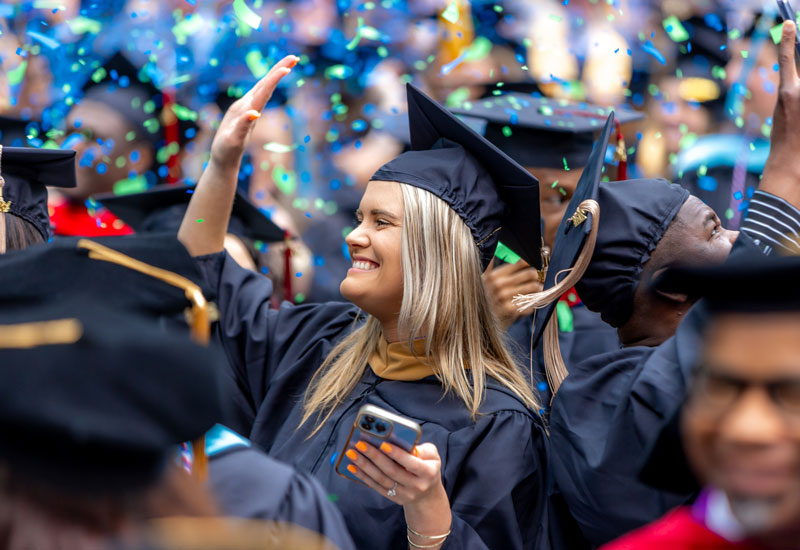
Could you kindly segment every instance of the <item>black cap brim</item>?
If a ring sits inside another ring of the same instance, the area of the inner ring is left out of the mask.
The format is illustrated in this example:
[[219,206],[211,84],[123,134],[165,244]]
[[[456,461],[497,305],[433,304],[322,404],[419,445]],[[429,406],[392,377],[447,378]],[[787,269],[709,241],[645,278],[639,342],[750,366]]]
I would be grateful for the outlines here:
[[[137,232],[148,231],[148,221],[154,212],[181,205],[188,205],[194,191],[194,185],[162,185],[141,193],[122,195],[105,194],[97,196],[96,200]],[[246,229],[247,234],[243,236],[267,242],[276,242],[284,239],[284,231],[273,222],[238,190],[231,217],[238,218]],[[173,227],[163,229],[175,230],[179,227],[183,211],[176,211]]]

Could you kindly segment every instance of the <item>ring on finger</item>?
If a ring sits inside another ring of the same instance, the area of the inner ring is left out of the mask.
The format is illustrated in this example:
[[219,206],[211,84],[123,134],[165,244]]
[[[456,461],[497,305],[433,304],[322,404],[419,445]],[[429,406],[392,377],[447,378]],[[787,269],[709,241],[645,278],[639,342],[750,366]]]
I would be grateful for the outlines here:
[[391,489],[389,489],[385,494],[389,497],[395,497],[397,493],[396,494],[396,490],[398,486],[398,482],[395,481],[394,484]]

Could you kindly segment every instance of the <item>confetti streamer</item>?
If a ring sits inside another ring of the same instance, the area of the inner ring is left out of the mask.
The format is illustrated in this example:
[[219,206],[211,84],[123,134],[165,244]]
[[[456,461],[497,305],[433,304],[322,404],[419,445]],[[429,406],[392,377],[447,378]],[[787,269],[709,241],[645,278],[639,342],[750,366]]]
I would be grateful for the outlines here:
[[501,242],[498,242],[495,252],[495,256],[499,259],[507,263],[511,264],[515,264],[522,258],[508,247]]
[[237,18],[243,23],[254,29],[258,29],[260,27],[262,18],[251,10],[251,8],[245,4],[244,0],[234,0],[233,4],[234,12]]
[[459,20],[460,15],[458,7],[457,0],[452,0],[445,10],[442,12],[441,17],[447,21],[454,24]]
[[670,39],[676,42],[682,42],[687,40],[690,38],[689,34],[681,22],[676,16],[672,15],[663,20],[662,24]]
[[60,43],[53,39],[34,31],[27,31],[26,34],[46,47],[51,50],[54,50],[60,47]]
[[658,61],[662,65],[666,65],[665,57],[661,53],[649,39],[641,46],[641,47],[644,52],[650,55]]

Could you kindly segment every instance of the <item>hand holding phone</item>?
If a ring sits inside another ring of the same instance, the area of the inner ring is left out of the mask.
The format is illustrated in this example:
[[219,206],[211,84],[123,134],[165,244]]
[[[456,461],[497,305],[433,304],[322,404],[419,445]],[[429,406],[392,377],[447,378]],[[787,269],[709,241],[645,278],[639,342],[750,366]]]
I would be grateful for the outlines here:
[[382,443],[387,443],[411,453],[421,437],[421,428],[417,422],[369,404],[361,407],[344,446],[339,452],[335,467],[335,471],[341,476],[362,483],[347,467],[353,465],[346,452],[353,447],[361,440],[379,449]]

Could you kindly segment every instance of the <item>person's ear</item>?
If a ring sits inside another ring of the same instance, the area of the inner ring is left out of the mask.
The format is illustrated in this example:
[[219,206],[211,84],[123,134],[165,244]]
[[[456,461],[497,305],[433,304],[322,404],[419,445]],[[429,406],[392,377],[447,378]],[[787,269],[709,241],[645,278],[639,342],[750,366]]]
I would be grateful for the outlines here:
[[[690,298],[688,294],[679,292],[675,290],[670,291],[658,288],[656,285],[652,285],[651,290],[653,294],[665,300],[678,304],[685,304],[690,302]],[[652,281],[657,281],[668,268],[664,267],[653,272],[650,279]]]

